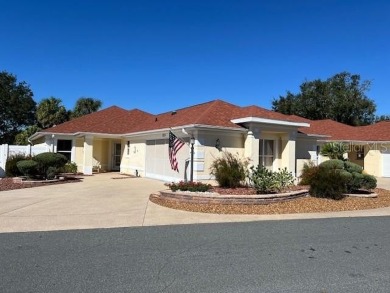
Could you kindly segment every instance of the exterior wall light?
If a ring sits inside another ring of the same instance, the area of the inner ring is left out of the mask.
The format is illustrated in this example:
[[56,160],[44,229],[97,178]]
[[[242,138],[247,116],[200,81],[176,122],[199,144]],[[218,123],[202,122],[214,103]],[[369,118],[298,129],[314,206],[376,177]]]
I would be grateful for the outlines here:
[[215,144],[215,148],[217,148],[220,152],[221,148],[220,143],[220,139],[218,138],[217,137]]

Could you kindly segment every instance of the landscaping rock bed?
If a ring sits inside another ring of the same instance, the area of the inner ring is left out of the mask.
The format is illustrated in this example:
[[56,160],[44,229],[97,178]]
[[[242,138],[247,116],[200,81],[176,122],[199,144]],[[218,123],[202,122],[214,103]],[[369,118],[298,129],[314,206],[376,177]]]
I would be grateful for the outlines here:
[[158,197],[151,195],[150,200],[154,203],[170,208],[188,211],[197,212],[223,214],[281,214],[304,213],[330,212],[347,211],[371,209],[386,207],[390,207],[390,190],[376,189],[374,191],[378,196],[374,198],[348,197],[341,200],[336,200],[310,197],[310,196],[298,198],[293,200],[260,205],[236,204],[222,204],[210,202],[204,203],[185,202],[171,199]]
[[80,177],[70,176],[66,176],[61,180],[46,180],[28,181],[19,179],[11,178],[1,178],[0,181],[0,191],[4,191],[18,189],[35,187],[42,186],[58,184],[71,183],[78,182],[82,181]]

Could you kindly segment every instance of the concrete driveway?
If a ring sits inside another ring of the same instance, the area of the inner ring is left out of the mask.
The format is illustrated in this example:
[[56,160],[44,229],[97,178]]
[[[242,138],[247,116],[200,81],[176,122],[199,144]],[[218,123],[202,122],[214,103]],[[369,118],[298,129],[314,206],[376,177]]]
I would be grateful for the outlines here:
[[[84,182],[47,186],[0,192],[0,232],[15,232],[61,230],[143,226],[179,224],[230,222],[266,220],[298,219],[341,217],[374,216],[390,215],[390,208],[386,208],[364,211],[325,213],[272,215],[222,215],[188,212],[170,209],[156,205],[148,200],[150,194],[166,188],[161,181],[142,178],[131,178],[112,173],[106,173],[82,178]],[[390,178],[379,182],[379,186],[390,189]]]

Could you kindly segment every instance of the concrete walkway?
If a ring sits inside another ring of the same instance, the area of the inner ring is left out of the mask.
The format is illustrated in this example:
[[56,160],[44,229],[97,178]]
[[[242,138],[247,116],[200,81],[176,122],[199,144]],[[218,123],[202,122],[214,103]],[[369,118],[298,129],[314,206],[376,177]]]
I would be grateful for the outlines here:
[[[390,216],[390,208],[385,208],[363,211],[358,211],[327,213],[294,214],[274,215],[222,215],[188,212],[170,209],[149,202],[149,194],[167,188],[159,181],[142,178],[131,178],[112,173],[106,173],[83,178],[83,182],[48,186],[0,192],[0,232],[19,232],[103,228],[165,225],[176,224],[211,223],[267,220],[300,219],[340,217]],[[379,187],[390,189],[390,178],[379,182]]]

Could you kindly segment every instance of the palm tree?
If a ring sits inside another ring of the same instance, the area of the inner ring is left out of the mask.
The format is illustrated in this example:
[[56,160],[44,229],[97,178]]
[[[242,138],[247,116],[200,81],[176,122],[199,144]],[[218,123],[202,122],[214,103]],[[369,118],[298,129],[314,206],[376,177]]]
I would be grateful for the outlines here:
[[347,152],[346,146],[344,143],[340,142],[329,142],[323,146],[320,153],[321,155],[329,157],[331,159],[345,160],[343,155]]
[[74,108],[71,115],[72,119],[98,111],[101,107],[103,103],[99,100],[91,98],[86,97],[82,97],[78,99]]

